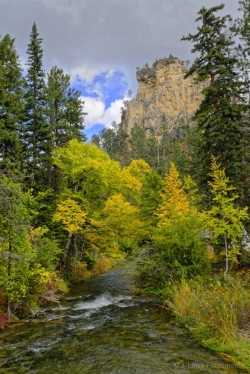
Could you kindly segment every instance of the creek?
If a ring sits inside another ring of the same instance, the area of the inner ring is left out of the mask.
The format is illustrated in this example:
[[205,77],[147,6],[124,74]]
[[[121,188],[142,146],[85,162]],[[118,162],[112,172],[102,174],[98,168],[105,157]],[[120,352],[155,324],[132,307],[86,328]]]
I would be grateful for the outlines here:
[[49,374],[80,374],[84,373],[103,374],[149,374],[160,373],[164,374],[211,373],[244,373],[244,371],[231,364],[192,341],[184,331],[171,323],[171,318],[159,304],[157,299],[151,296],[134,296],[126,279],[121,269],[115,269],[105,274],[98,276],[76,285],[72,288],[69,295],[58,305],[54,305],[44,309],[44,315],[30,320],[17,326],[12,326],[0,334],[0,373],[7,374],[25,373],[34,374],[42,373]]

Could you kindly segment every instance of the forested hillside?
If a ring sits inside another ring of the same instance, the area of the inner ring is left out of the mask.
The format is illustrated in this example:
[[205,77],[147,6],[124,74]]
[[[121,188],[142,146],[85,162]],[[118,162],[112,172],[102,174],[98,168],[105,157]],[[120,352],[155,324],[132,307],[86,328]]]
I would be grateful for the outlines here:
[[[79,91],[71,88],[69,75],[55,65],[46,75],[43,69],[42,39],[34,22],[27,50],[27,75],[23,73],[13,39],[9,34],[0,38],[0,184],[1,188],[0,215],[0,329],[6,327],[11,320],[33,314],[47,301],[57,301],[71,283],[80,281],[106,270],[119,260],[132,255],[136,260],[136,293],[145,290],[160,293],[167,304],[186,325],[195,324],[198,338],[210,339],[210,332],[198,310],[205,316],[211,312],[218,316],[222,310],[210,301],[219,298],[222,306],[234,305],[231,317],[231,339],[236,337],[238,327],[242,327],[250,315],[249,277],[246,270],[250,264],[249,240],[250,224],[248,209],[250,204],[250,143],[249,102],[250,42],[249,33],[250,1],[244,0],[239,3],[243,17],[233,21],[229,15],[221,17],[216,13],[223,9],[223,5],[199,11],[197,33],[182,38],[193,43],[194,62],[186,69],[185,78],[192,76],[194,81],[201,84],[203,100],[190,121],[179,120],[177,133],[170,132],[168,119],[163,114],[158,128],[152,126],[146,129],[136,123],[128,135],[120,124],[113,123],[111,127],[92,137],[92,142],[87,142],[83,133],[85,112]],[[223,315],[222,322],[211,337],[228,333],[223,330],[228,323],[227,316]],[[186,297],[186,310],[177,302]],[[245,272],[243,278],[239,275],[242,268]],[[126,102],[121,115],[126,111]]]
[[[196,21],[198,24],[197,33],[182,37],[182,41],[190,41],[193,45],[192,52],[196,54],[195,60],[186,70],[184,79],[193,76],[194,82],[201,85],[203,98],[198,109],[190,120],[176,119],[174,132],[168,116],[162,115],[160,122],[156,119],[152,120],[156,125],[149,126],[144,124],[152,117],[142,119],[126,132],[126,126],[114,124],[97,135],[93,136],[92,141],[124,166],[129,165],[132,160],[141,158],[151,166],[151,172],[145,176],[141,193],[140,216],[147,229],[147,234],[139,245],[142,249],[137,256],[136,277],[138,294],[144,290],[160,294],[165,301],[167,309],[171,309],[179,322],[190,328],[197,340],[213,349],[231,354],[249,365],[249,342],[242,342],[239,336],[241,329],[246,328],[250,317],[249,268],[250,261],[249,242],[249,179],[250,171],[249,82],[250,54],[249,23],[250,1],[239,1],[242,18],[234,20],[228,15],[220,17],[217,13],[223,9],[223,5],[208,9],[201,7]],[[124,103],[121,116],[130,123],[129,112],[136,104],[136,98],[133,104]]]

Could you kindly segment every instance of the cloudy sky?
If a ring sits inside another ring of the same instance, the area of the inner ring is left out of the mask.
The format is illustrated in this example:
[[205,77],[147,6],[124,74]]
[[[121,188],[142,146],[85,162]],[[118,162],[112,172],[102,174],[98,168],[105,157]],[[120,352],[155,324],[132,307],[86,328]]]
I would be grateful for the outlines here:
[[[219,5],[222,1],[212,0],[1,0],[0,23],[0,32],[2,36],[8,33],[16,39],[16,47],[24,65],[27,58],[26,51],[32,24],[36,22],[40,35],[43,39],[44,58],[43,62],[45,71],[48,72],[52,66],[56,65],[71,75],[72,86],[76,87],[81,91],[85,106],[85,111],[89,113],[85,120],[86,131],[89,137],[92,133],[96,133],[105,126],[109,127],[113,121],[120,122],[120,108],[129,88],[135,94],[137,90],[136,67],[143,67],[144,63],[152,64],[156,58],[167,57],[170,53],[182,60],[193,59],[190,53],[191,45],[187,42],[180,41],[183,35],[195,32],[197,25],[194,21],[201,6],[209,7]],[[235,18],[241,15],[237,10],[238,6],[238,0],[224,0],[225,9],[220,15],[228,13]]]

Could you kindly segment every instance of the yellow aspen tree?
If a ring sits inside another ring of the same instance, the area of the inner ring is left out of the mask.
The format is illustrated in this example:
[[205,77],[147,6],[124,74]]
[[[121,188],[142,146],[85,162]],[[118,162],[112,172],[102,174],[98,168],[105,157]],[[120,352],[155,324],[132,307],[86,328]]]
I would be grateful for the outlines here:
[[56,222],[62,222],[65,230],[69,233],[74,234],[82,230],[84,224],[86,219],[86,212],[84,212],[77,202],[71,199],[67,199],[60,203],[57,207],[56,213],[54,214],[53,221]]
[[162,199],[162,203],[158,207],[156,211],[156,215],[157,215],[159,219],[158,226],[163,226],[167,224],[177,216],[182,215],[186,213],[191,211],[191,207],[189,199],[187,194],[185,193],[183,184],[180,179],[177,169],[173,163],[170,164],[170,169],[169,173],[165,176],[163,189],[160,195]]
[[212,196],[212,207],[208,212],[204,214],[207,226],[210,232],[212,241],[217,244],[219,237],[223,237],[224,241],[225,260],[226,264],[225,269],[225,275],[229,269],[229,259],[233,262],[237,262],[237,255],[239,252],[239,243],[243,235],[244,226],[243,222],[248,219],[247,208],[248,207],[242,208],[236,206],[235,202],[238,198],[238,195],[231,192],[235,190],[235,188],[229,185],[229,178],[226,177],[225,172],[216,161],[215,157],[212,155],[211,171],[210,176],[212,177],[212,181],[208,182]]
[[123,194],[130,197],[131,198],[137,203],[139,202],[138,199],[140,196],[143,184],[145,180],[146,175],[151,174],[152,170],[145,160],[140,159],[138,160],[132,160],[131,164],[128,166],[122,169],[121,178],[122,178]]
[[145,235],[143,228],[143,223],[139,219],[139,208],[130,204],[130,202],[125,201],[124,197],[120,194],[115,194],[109,198],[106,203],[103,211],[106,216],[105,222],[112,232],[114,232],[119,240],[120,237],[131,237],[135,240],[139,241],[143,234]]

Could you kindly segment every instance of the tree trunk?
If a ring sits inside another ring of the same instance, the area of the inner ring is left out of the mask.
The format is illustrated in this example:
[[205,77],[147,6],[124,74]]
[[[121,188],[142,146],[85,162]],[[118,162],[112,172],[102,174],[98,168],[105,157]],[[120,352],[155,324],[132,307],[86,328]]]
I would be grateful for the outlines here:
[[[9,227],[9,247],[8,264],[8,271],[7,269],[8,275],[8,282],[10,281],[11,269],[11,258],[12,248],[11,233],[11,229]],[[10,319],[11,314],[11,310],[10,299],[8,295],[7,300],[7,312]]]
[[68,238],[66,246],[64,259],[65,261],[65,270],[66,274],[70,274],[71,272],[71,256],[70,249],[71,239],[73,234],[71,233],[69,233],[68,236]]
[[228,249],[227,236],[225,231],[224,233],[225,249],[226,253],[225,251],[226,259],[226,269],[224,274],[226,275],[227,274],[229,269],[228,256]]

